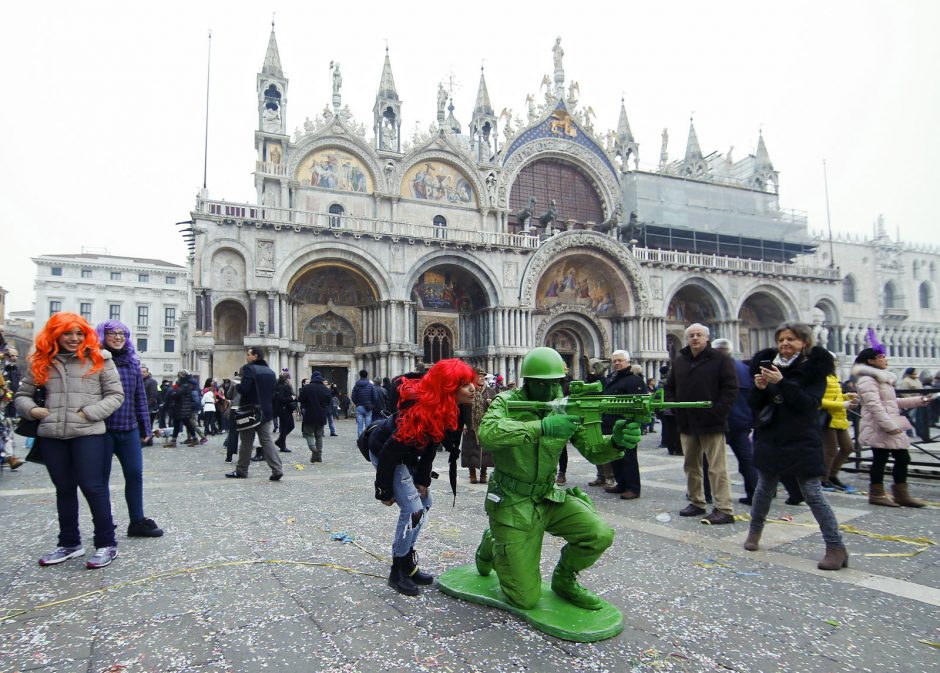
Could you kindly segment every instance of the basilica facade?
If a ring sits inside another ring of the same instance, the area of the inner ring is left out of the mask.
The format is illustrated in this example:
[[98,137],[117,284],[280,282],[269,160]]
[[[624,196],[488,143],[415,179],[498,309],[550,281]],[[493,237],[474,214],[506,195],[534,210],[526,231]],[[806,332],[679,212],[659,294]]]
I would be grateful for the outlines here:
[[[550,345],[562,354],[575,377],[584,376],[588,359],[626,348],[652,378],[682,344],[685,325],[700,321],[748,355],[770,343],[775,325],[788,318],[815,324],[819,339],[833,351],[852,353],[862,345],[864,328],[873,323],[908,356],[940,367],[934,280],[937,251],[918,251],[917,285],[906,282],[884,264],[909,265],[900,248],[889,257],[859,251],[872,242],[840,241],[825,249],[809,232],[805,215],[780,209],[778,176],[761,136],[754,153],[738,160],[718,153],[702,154],[692,122],[684,151],[670,161],[668,132],[663,130],[656,167],[643,169],[623,104],[616,131],[595,129],[593,110],[580,102],[577,83],[566,78],[560,38],[551,50],[552,69],[538,94],[527,95],[525,117],[495,112],[481,71],[475,106],[464,128],[445,89],[438,86],[437,122],[421,137],[402,139],[403,110],[388,52],[382,66],[369,130],[343,104],[340,65],[333,65],[333,95],[324,110],[291,133],[288,126],[288,89],[273,29],[257,83],[255,192],[250,202],[214,201],[204,189],[192,214],[192,309],[187,322],[187,364],[203,377],[229,378],[243,363],[245,345],[266,346],[272,368],[289,368],[297,381],[317,369],[342,388],[351,386],[361,368],[376,376],[392,376],[447,357],[459,357],[516,381],[522,356],[535,345]],[[896,307],[919,291],[924,309]],[[886,305],[880,278],[896,285]],[[840,255],[851,261],[851,274],[838,265]]]

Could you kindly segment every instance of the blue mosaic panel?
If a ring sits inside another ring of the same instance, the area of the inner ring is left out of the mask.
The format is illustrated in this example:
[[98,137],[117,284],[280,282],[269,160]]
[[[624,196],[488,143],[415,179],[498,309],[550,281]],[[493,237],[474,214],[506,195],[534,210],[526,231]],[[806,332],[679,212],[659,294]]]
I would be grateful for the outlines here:
[[578,144],[596,155],[616,178],[617,171],[604,150],[600,147],[578,126],[576,121],[570,116],[566,107],[563,102],[559,102],[553,115],[540,124],[527,130],[520,136],[515,139],[505,155],[504,165],[513,154],[524,145],[530,142],[541,139],[557,139],[562,138]]

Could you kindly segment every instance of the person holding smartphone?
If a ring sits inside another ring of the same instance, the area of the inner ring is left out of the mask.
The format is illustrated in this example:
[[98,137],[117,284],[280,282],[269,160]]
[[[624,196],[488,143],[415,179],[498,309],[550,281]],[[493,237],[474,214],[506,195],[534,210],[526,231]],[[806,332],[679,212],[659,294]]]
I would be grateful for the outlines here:
[[774,331],[777,348],[760,351],[752,360],[753,387],[749,393],[749,401],[756,418],[754,463],[758,470],[758,481],[753,500],[749,532],[743,548],[757,552],[762,532],[778,482],[784,476],[794,477],[820,528],[826,545],[826,555],[817,564],[818,569],[835,571],[848,566],[848,556],[834,512],[822,494],[821,479],[827,475],[822,452],[822,431],[818,421],[818,410],[825,391],[827,376],[834,373],[834,360],[828,351],[813,344],[812,330],[807,324],[785,322]]

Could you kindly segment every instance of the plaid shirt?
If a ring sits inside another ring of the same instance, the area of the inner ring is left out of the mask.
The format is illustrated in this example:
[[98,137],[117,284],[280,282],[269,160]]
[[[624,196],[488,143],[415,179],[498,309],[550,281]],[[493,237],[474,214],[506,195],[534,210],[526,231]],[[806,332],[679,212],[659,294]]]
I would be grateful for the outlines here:
[[126,364],[119,364],[115,361],[124,392],[124,402],[113,415],[105,419],[106,429],[116,431],[126,431],[140,429],[141,436],[149,436],[152,427],[150,417],[142,374],[139,368]]

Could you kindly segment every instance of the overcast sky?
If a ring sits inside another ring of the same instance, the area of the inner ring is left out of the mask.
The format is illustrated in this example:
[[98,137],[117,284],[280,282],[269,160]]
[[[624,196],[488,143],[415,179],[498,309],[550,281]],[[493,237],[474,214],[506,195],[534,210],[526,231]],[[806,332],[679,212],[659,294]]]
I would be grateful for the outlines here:
[[289,81],[286,114],[290,131],[321,112],[331,95],[330,60],[341,62],[343,101],[369,130],[387,40],[402,107],[404,140],[434,121],[437,83],[454,79],[455,115],[467,128],[483,64],[493,107],[524,115],[526,98],[552,70],[552,44],[561,35],[566,78],[580,83],[581,104],[594,108],[597,128],[615,128],[622,95],[644,167],[658,162],[661,130],[668,127],[670,159],[683,156],[692,113],[703,153],[732,151],[736,160],[754,152],[760,128],[780,179],[781,206],[808,212],[811,230],[827,227],[822,160],[827,160],[833,230],[869,235],[879,212],[885,216],[889,233],[911,241],[936,242],[934,195],[938,178],[940,81],[935,71],[940,60],[940,3],[931,0],[782,2],[778,3],[658,0],[611,3],[559,2],[450,3],[444,2],[233,2],[34,2],[6,3],[0,28],[0,54],[7,89],[0,119],[5,138],[0,155],[0,221],[5,235],[0,285],[9,291],[8,310],[31,307],[36,254],[79,253],[83,245],[185,264],[185,248],[173,223],[188,218],[202,183],[208,29],[212,30],[208,181],[210,197],[253,201],[254,133],[257,121],[255,78],[263,62],[273,11],[282,64]]

